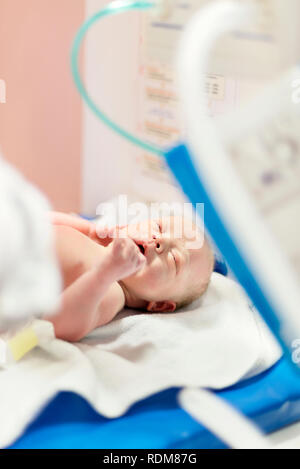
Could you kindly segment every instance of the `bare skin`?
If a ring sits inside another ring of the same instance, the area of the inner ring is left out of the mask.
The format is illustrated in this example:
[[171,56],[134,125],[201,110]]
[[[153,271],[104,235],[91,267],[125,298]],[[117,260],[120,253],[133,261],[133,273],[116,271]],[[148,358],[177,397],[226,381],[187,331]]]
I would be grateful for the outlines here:
[[[112,238],[110,232],[96,233],[96,228],[94,224],[74,216],[53,212],[51,216],[56,232],[56,248],[64,284],[61,307],[55,316],[45,318],[53,323],[57,337],[71,342],[79,340],[96,328],[109,323],[125,306],[156,312],[173,312],[182,296],[200,280],[209,279],[212,271],[212,254],[207,242],[197,249],[191,248],[188,238],[179,238],[174,235],[174,220],[149,220],[137,225],[132,225],[125,238]],[[119,232],[127,227],[118,227]]]
[[56,226],[56,247],[64,284],[64,290],[60,309],[55,316],[44,318],[53,323],[57,337],[71,342],[78,341],[94,329],[110,322],[125,306],[125,294],[118,282],[123,278],[131,275],[144,265],[145,259],[133,241],[129,239],[116,239],[109,247],[105,248],[90,239],[79,231],[69,226]]

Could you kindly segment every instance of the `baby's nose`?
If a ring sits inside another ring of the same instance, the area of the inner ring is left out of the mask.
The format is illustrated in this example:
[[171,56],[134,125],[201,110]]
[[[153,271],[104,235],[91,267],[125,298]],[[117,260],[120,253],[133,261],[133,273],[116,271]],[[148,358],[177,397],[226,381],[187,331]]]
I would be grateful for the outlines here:
[[169,247],[170,243],[170,238],[166,237],[160,237],[156,236],[153,240],[154,241],[157,253],[160,254],[164,252]]

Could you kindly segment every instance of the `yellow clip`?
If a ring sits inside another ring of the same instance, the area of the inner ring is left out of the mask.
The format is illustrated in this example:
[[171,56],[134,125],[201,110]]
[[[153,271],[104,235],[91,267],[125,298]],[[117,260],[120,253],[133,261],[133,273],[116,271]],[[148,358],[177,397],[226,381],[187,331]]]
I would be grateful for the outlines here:
[[8,344],[11,351],[13,357],[15,361],[19,361],[21,358],[38,345],[38,338],[33,328],[27,328],[20,332],[15,336],[9,340]]

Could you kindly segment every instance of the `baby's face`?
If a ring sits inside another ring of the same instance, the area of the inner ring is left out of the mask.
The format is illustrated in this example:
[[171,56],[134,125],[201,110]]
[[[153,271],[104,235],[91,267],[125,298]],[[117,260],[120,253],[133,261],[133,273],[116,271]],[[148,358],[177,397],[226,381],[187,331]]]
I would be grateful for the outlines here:
[[130,225],[128,235],[138,246],[146,258],[146,264],[140,271],[123,281],[126,288],[136,297],[149,302],[157,302],[169,300],[179,302],[193,286],[209,279],[212,269],[212,252],[202,233],[193,228],[190,221],[177,217],[170,217],[157,220],[148,220],[135,225]]

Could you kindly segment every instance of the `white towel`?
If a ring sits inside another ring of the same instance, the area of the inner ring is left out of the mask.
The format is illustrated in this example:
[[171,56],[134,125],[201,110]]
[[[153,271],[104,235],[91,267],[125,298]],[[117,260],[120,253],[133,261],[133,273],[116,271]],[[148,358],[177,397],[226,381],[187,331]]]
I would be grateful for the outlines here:
[[147,314],[125,310],[111,323],[94,331],[80,343],[72,344],[54,338],[52,324],[44,322],[53,338],[32,351],[15,365],[0,371],[0,446],[5,447],[11,444],[49,401],[60,391],[73,391],[87,399],[96,410],[106,417],[112,418],[122,415],[134,403],[145,397],[164,389],[175,386],[197,386],[219,389],[235,384],[240,380],[263,371],[275,363],[281,355],[281,350],[253,308],[249,308],[247,300],[236,283],[218,274],[213,274],[211,285],[202,299],[176,313],[158,314]]

